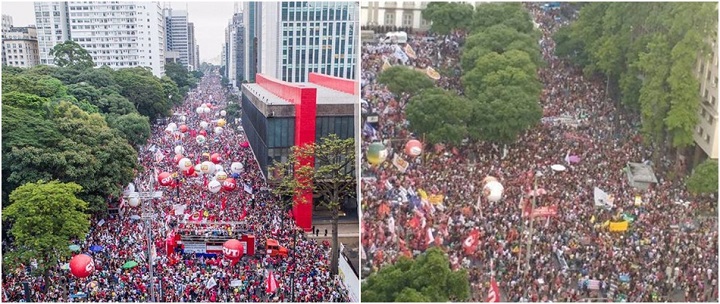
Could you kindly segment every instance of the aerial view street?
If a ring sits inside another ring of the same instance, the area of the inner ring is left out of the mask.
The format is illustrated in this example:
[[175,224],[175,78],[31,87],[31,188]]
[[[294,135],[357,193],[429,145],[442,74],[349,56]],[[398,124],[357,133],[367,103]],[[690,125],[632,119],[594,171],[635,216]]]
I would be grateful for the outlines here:
[[394,2],[361,6],[362,46],[362,249],[362,301],[436,302],[459,301],[486,302],[578,302],[582,301],[673,302],[710,302],[718,300],[717,142],[717,3],[444,3]]
[[[262,2],[215,3],[215,10],[208,11],[201,3],[116,2],[70,2],[3,3],[2,130],[2,302],[359,302],[359,230],[355,146],[355,117],[360,87],[355,79],[357,4],[352,2]],[[217,18],[219,10],[229,18]]]

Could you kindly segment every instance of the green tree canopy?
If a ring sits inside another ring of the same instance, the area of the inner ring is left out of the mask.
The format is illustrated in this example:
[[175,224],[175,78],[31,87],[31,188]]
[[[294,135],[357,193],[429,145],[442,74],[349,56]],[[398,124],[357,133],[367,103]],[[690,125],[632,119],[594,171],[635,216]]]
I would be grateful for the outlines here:
[[694,194],[707,194],[718,193],[718,160],[714,159],[707,159],[707,160],[697,165],[687,182],[687,190]]
[[542,87],[536,74],[537,67],[532,61],[529,55],[522,51],[516,50],[513,50],[500,54],[493,52],[478,58],[473,69],[465,72],[462,78],[465,90],[465,94],[470,98],[475,98],[492,86],[514,86],[522,89],[523,92],[529,95],[537,97],[536,104],[539,100],[539,95]]
[[92,210],[105,210],[105,200],[109,195],[119,196],[122,187],[132,180],[134,169],[138,168],[137,153],[117,131],[108,127],[103,117],[98,114],[90,114],[67,102],[52,104],[34,95],[15,93],[3,94],[2,121],[3,192],[7,193],[25,183],[40,180],[59,180],[63,182],[76,182],[84,188],[80,196],[89,203]]
[[500,143],[513,143],[519,135],[539,122],[542,117],[542,109],[538,101],[538,96],[526,93],[523,87],[499,85],[488,87],[475,99],[471,99],[473,109],[468,125],[468,131],[471,139]]
[[474,9],[472,4],[460,2],[430,2],[422,12],[422,18],[428,21],[432,22],[431,27],[431,31],[443,35],[447,34],[454,30],[467,30],[471,26]]
[[528,12],[523,8],[521,3],[508,3],[485,3],[476,6],[473,22],[472,32],[481,31],[493,26],[502,24],[519,32],[524,33],[530,33],[534,30],[532,21]]
[[119,115],[108,115],[106,119],[109,126],[120,131],[124,138],[134,147],[138,147],[145,144],[151,135],[151,126],[148,118],[137,113],[129,113],[131,114]]
[[396,66],[389,68],[381,73],[378,78],[378,82],[387,86],[389,91],[398,96],[409,93],[417,94],[419,92],[424,89],[434,87],[434,83],[426,74],[404,66]]
[[425,136],[425,140],[430,143],[444,143],[459,144],[463,139],[467,137],[467,121],[471,113],[470,103],[465,99],[451,92],[436,88],[424,90],[412,98],[406,107],[405,111],[409,122],[409,129],[420,136]]
[[477,59],[489,53],[494,52],[500,54],[510,50],[518,50],[523,51],[529,55],[535,65],[539,66],[543,63],[539,48],[537,43],[537,39],[530,34],[520,32],[503,24],[499,24],[477,32],[468,37],[463,47],[463,51],[461,59],[463,70],[468,71],[475,67]]
[[[353,138],[341,139],[336,134],[331,134],[327,137],[322,138],[319,142],[302,146],[294,146],[287,162],[283,163],[275,163],[269,171],[276,175],[273,178],[277,184],[274,188],[274,192],[278,195],[291,196],[295,194],[310,191],[319,195],[316,203],[329,209],[332,213],[332,244],[331,269],[332,274],[338,274],[339,245],[338,238],[338,221],[343,199],[346,195],[355,191],[357,180],[355,173],[355,143]],[[307,165],[307,159],[315,159],[314,166]],[[314,202],[301,202],[311,204]]]
[[64,67],[68,66],[83,69],[91,68],[95,66],[92,56],[82,47],[77,43],[71,40],[68,40],[53,47],[49,54],[50,56],[54,56],[54,62],[57,66]]
[[161,81],[144,68],[137,67],[135,68],[120,69],[113,74],[113,79],[121,88],[120,93],[134,104],[138,112],[143,115],[149,117],[153,122],[156,118],[168,116],[172,105],[168,100],[168,95],[165,94],[165,89]]
[[470,297],[470,286],[467,270],[452,271],[447,257],[443,251],[437,248],[432,248],[412,260],[402,257],[393,265],[384,267],[376,273],[369,276],[362,286],[362,297],[365,302],[408,302],[412,301],[433,302],[451,302],[467,301]]
[[89,215],[85,213],[89,204],[75,196],[83,188],[75,183],[63,183],[56,181],[46,182],[41,181],[33,183],[27,183],[15,189],[10,195],[11,204],[3,209],[2,216],[3,223],[11,223],[12,227],[9,232],[14,237],[14,245],[22,250],[14,250],[4,253],[4,262],[11,266],[17,262],[29,263],[31,259],[38,259],[38,267],[47,269],[55,264],[56,260],[71,255],[68,246],[72,239],[84,238],[90,227]]

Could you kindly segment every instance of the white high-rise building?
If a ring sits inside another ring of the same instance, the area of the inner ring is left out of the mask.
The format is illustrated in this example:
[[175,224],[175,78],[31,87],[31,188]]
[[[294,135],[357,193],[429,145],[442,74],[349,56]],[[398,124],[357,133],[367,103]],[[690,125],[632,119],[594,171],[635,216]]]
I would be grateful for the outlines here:
[[35,8],[41,64],[53,64],[53,56],[49,55],[51,49],[56,45],[70,39],[76,42],[90,53],[97,67],[105,65],[115,69],[141,66],[150,68],[156,77],[164,76],[164,66],[165,36],[164,19],[159,2],[125,2],[103,1],[71,1],[69,2],[35,2]]
[[29,68],[39,64],[37,34],[36,29],[33,25],[27,27],[11,27],[7,32],[3,33],[2,45],[3,49],[3,56],[2,60],[4,64],[11,66],[23,68]]
[[184,10],[177,10],[170,8],[165,8],[163,12],[165,19],[166,36],[167,50],[175,51],[180,54],[180,63],[189,70],[191,70],[190,63],[191,58],[190,53],[191,49],[188,22],[188,13]]
[[[5,41],[6,37],[6,33],[9,32],[13,24],[13,20],[11,16],[2,14],[2,19],[2,41]],[[2,49],[2,65],[6,65],[7,64],[6,59],[6,55],[5,46],[3,42]]]
[[[699,120],[695,131],[694,138],[697,145],[704,153],[707,158],[718,159],[718,151],[720,147],[720,134],[719,136],[720,125],[718,122],[719,115],[718,92],[718,55],[717,34],[714,32],[710,39],[711,46],[710,53],[707,58],[699,58],[697,62],[696,74],[700,83],[700,106],[698,110]],[[696,150],[696,153],[700,150]]]
[[313,72],[351,79],[356,79],[356,68],[359,32],[360,30],[358,22],[359,2],[284,2],[263,2],[259,4],[257,31],[257,72],[288,82],[308,82],[308,73]]

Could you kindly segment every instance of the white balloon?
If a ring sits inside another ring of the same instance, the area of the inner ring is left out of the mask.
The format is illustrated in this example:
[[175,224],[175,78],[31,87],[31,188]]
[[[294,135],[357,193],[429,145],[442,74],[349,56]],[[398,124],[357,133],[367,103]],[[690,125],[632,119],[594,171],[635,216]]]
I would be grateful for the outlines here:
[[187,116],[183,115],[181,116],[180,117],[180,121],[182,122],[186,122],[186,117]]
[[205,121],[201,121],[200,123],[200,127],[203,129],[207,129],[207,128],[209,125],[209,123]]
[[201,108],[204,108],[202,109],[207,108],[208,108],[208,104],[207,103],[203,103],[201,106]]
[[227,179],[228,176],[227,173],[223,172],[224,171],[220,171],[215,174],[215,178],[219,181],[221,181],[221,182]]
[[214,129],[214,133],[217,134],[221,134],[223,132],[223,128],[221,127],[215,127]]
[[177,129],[177,125],[174,123],[169,123],[167,129],[171,129],[172,131],[176,131]]
[[186,158],[182,158],[178,163],[178,169],[182,171],[186,170],[192,167],[193,167],[192,161],[190,159]]
[[196,173],[200,176],[204,175],[205,173],[200,169],[202,169],[201,164],[196,164],[194,167]]
[[216,164],[215,167],[215,171],[218,172],[224,172],[224,168],[219,164]]
[[215,164],[209,161],[204,161],[206,162],[202,162],[201,165],[200,171],[206,174],[211,174],[215,172]]
[[201,107],[197,107],[199,108],[196,108],[196,113],[198,114],[202,114],[204,112],[202,108]]
[[214,181],[209,182],[208,187],[209,191],[213,193],[216,193],[220,191],[221,187],[221,183],[216,180],[212,180]]
[[484,186],[483,190],[485,195],[488,200],[492,202],[496,202],[502,199],[503,194],[504,190],[504,186],[497,181],[490,181]]
[[201,144],[205,143],[206,139],[203,135],[198,135],[196,138],[196,142],[199,144]]
[[233,162],[231,165],[231,172],[236,173],[241,173],[243,169],[243,167],[242,163],[238,162]]
[[176,155],[182,155],[185,151],[185,149],[180,145],[179,145],[174,148],[174,150]]
[[225,115],[226,117],[227,112],[224,110],[223,109],[220,113],[220,115],[224,117]]
[[211,112],[211,109],[207,107],[203,109],[203,112],[206,114]]
[[128,201],[128,205],[132,206],[130,207],[135,207],[139,206],[140,202],[138,197],[134,196],[136,197],[130,197]]

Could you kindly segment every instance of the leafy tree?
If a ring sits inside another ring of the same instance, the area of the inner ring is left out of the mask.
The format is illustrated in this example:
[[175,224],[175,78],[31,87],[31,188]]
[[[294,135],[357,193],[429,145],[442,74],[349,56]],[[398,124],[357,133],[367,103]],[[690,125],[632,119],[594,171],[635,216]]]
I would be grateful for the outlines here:
[[112,91],[104,91],[95,104],[99,108],[102,113],[119,115],[123,115],[133,113],[137,113],[135,107],[128,99],[121,95]]
[[165,95],[165,89],[159,79],[153,76],[151,72],[141,67],[133,68],[121,69],[115,72],[113,76],[114,81],[121,87],[120,93],[134,104],[138,112],[154,121],[157,118],[169,115],[171,104],[168,100],[168,95]]
[[535,65],[538,66],[542,64],[542,59],[536,38],[529,34],[520,32],[503,24],[499,24],[477,32],[468,37],[463,48],[463,53],[461,59],[463,70],[468,71],[475,67],[477,59],[489,53],[494,52],[500,54],[510,50],[519,50],[523,51],[529,55]]
[[478,58],[473,69],[466,72],[462,77],[466,95],[470,98],[474,98],[481,94],[491,86],[512,86],[520,88],[529,95],[538,97],[542,88],[536,74],[536,66],[532,61],[528,54],[522,51],[512,50],[502,54],[492,52]]
[[43,75],[28,75],[23,74],[9,77],[3,77],[2,82],[2,89],[3,93],[10,92],[20,92],[32,94],[42,97],[59,98],[67,95],[67,90],[61,81],[51,76]]
[[145,144],[150,137],[151,131],[150,123],[148,118],[137,113],[129,113],[131,114],[119,115],[121,116],[113,115],[107,116],[107,122],[110,127],[120,131],[124,138],[126,138],[131,145],[135,147]]
[[369,276],[362,286],[362,299],[368,302],[407,302],[412,301],[435,302],[450,302],[467,301],[470,297],[470,290],[469,277],[466,270],[452,271],[447,257],[443,251],[437,248],[431,248],[411,261],[403,257],[393,265],[385,267],[376,273]]
[[422,91],[411,99],[405,110],[409,123],[410,121],[409,129],[418,134],[422,134],[429,143],[438,143],[445,142],[455,144],[459,144],[463,139],[467,137],[467,121],[470,116],[471,108],[467,100],[449,91],[433,88]]
[[472,4],[459,2],[430,2],[422,12],[422,18],[431,22],[431,31],[443,35],[447,34],[454,30],[467,30],[471,25],[474,9]]
[[718,160],[714,159],[707,159],[706,161],[696,166],[686,184],[688,191],[694,194],[699,194],[708,193],[706,194],[718,193]]
[[50,51],[49,55],[55,57],[54,62],[57,66],[64,67],[68,66],[83,69],[91,68],[95,66],[92,56],[82,47],[77,43],[71,40],[64,41],[66,42],[58,44]]
[[425,73],[403,66],[394,66],[382,72],[378,78],[378,82],[387,86],[389,91],[398,96],[409,93],[417,93],[424,89],[434,87],[433,81],[426,76]]
[[47,278],[49,270],[58,259],[71,256],[68,245],[72,239],[82,238],[88,233],[90,225],[89,216],[84,213],[88,207],[88,203],[76,197],[83,187],[73,183],[63,183],[56,181],[46,182],[40,181],[36,183],[27,183],[14,190],[10,195],[11,205],[3,209],[2,216],[3,222],[13,223],[9,232],[14,238],[14,244],[22,249],[5,252],[5,262],[11,266],[16,262],[29,263],[31,259],[37,259],[39,268],[46,270],[45,274]]
[[[355,190],[357,180],[355,174],[355,143],[353,138],[345,139],[339,139],[337,135],[331,134],[316,143],[293,147],[287,163],[275,163],[269,171],[276,172],[278,185],[273,190],[276,195],[283,195],[290,196],[300,193],[314,192],[320,195],[318,204],[327,208],[332,211],[332,242],[331,271],[333,275],[338,274],[339,244],[338,239],[338,221],[343,197]],[[310,160],[314,158],[314,166]]]
[[684,40],[676,45],[673,49],[671,53],[673,64],[670,70],[670,74],[667,80],[670,87],[670,108],[665,119],[667,130],[672,136],[672,145],[676,148],[685,148],[693,145],[694,141],[693,135],[694,129],[698,122],[698,111],[700,104],[699,84],[698,79],[694,77],[693,68],[695,66],[697,50],[699,45],[695,43],[696,39],[691,34],[694,32],[689,32]]
[[526,88],[514,86],[497,85],[488,87],[476,98],[472,100],[473,104],[472,114],[468,124],[468,131],[471,139],[482,140],[499,143],[513,143],[521,133],[538,123],[542,116],[542,109],[538,102],[538,96],[526,93]]
[[648,46],[648,51],[640,54],[637,66],[643,74],[644,82],[640,90],[639,102],[641,111],[642,129],[646,139],[649,139],[651,143],[660,144],[664,141],[666,132],[664,120],[670,107],[670,103],[669,86],[667,82],[671,64],[670,49],[666,36],[662,34],[658,34]]
[[6,65],[2,65],[1,71],[2,69],[3,78],[7,76],[4,75],[16,75],[20,74],[24,72],[24,69],[17,67]]
[[476,6],[473,22],[472,32],[481,31],[496,25],[502,24],[519,32],[524,33],[531,33],[534,29],[531,18],[528,12],[522,7],[521,3],[511,3],[486,3]]
[[164,95],[168,97],[170,102],[174,105],[178,105],[182,104],[184,94],[181,94],[178,87],[175,82],[168,77],[164,75],[161,79]]
[[190,80],[189,73],[186,67],[179,63],[170,62],[165,64],[165,75],[174,81],[178,87],[190,87]]
[[107,127],[105,119],[98,114],[90,114],[67,102],[52,104],[45,99],[29,94],[10,93],[3,95],[2,122],[3,192],[9,192],[23,184],[40,180],[59,180],[63,182],[76,182],[84,188],[80,196],[90,204],[90,210],[101,211],[106,209],[105,198],[111,195],[120,196],[121,187],[132,180],[133,170],[137,168],[137,153],[117,131]]
[[114,71],[110,68],[105,66],[99,68],[91,69],[84,70],[74,78],[73,83],[85,83],[99,89],[106,88],[110,88],[115,89],[119,93],[122,88],[116,85],[113,75]]

